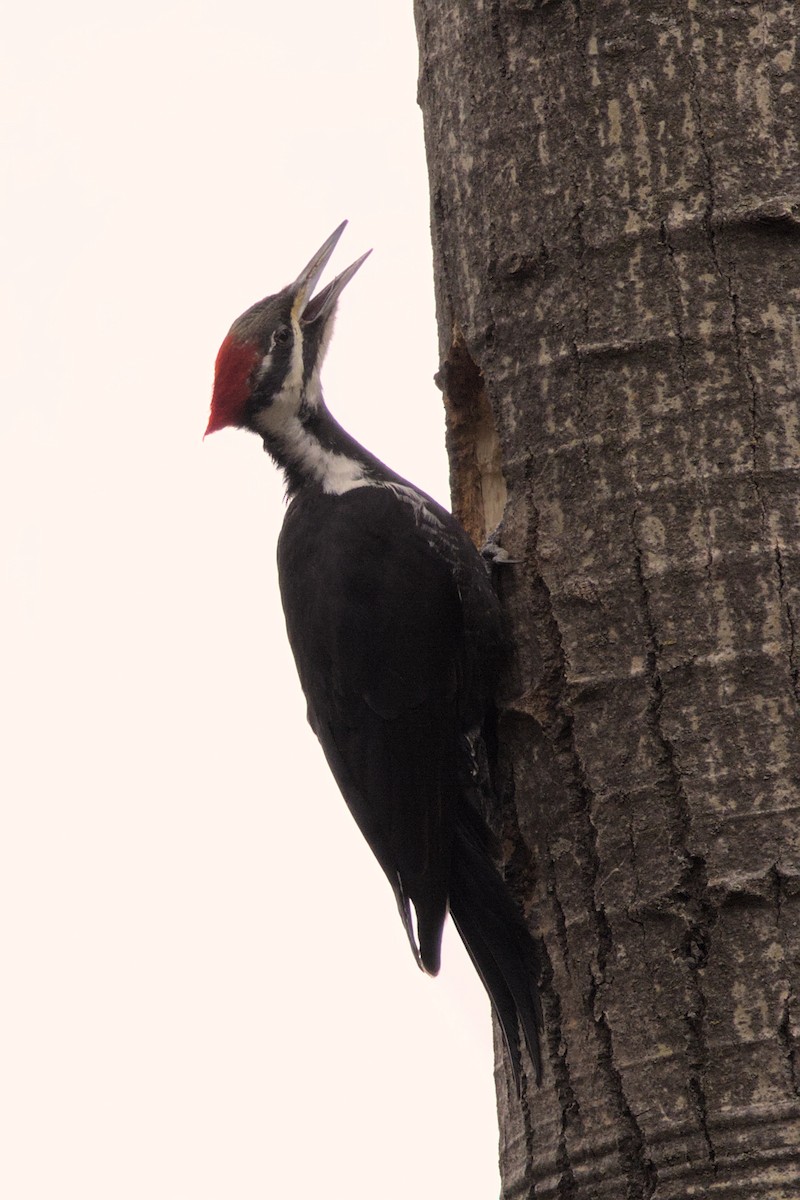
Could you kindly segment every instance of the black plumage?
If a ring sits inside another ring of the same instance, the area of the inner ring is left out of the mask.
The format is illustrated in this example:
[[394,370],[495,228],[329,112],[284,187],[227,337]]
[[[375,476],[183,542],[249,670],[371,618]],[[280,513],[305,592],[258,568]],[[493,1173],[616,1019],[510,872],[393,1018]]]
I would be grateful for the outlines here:
[[536,945],[494,862],[492,837],[481,814],[486,772],[479,769],[481,732],[492,704],[503,648],[501,612],[483,560],[453,515],[370,455],[333,420],[322,398],[319,375],[336,300],[362,259],[311,299],[311,294],[340,234],[340,226],[293,285],[249,310],[235,323],[220,352],[209,430],[233,423],[254,429],[285,473],[290,501],[278,545],[279,580],[288,633],[308,707],[308,718],[348,806],[391,883],[415,958],[432,975],[439,970],[442,929],[448,910],[485,985],[499,1019],[517,1084],[521,1078],[520,1025],[538,1078],[541,1070],[538,1033],[541,1026]]

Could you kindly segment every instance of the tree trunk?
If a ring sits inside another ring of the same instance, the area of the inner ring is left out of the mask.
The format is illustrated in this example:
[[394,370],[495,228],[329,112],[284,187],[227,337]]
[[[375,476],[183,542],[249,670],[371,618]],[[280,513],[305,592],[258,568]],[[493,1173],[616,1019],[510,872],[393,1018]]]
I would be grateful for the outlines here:
[[505,567],[500,583],[517,650],[500,719],[500,813],[508,854],[508,874],[545,945],[546,1069],[541,1090],[530,1080],[519,1103],[501,1058],[497,1070],[504,1197],[800,1197],[800,361],[800,72],[795,52],[800,20],[795,2],[580,0],[415,0],[421,55],[420,91],[429,161],[438,312],[456,509],[478,540],[502,518],[500,542],[518,564]]

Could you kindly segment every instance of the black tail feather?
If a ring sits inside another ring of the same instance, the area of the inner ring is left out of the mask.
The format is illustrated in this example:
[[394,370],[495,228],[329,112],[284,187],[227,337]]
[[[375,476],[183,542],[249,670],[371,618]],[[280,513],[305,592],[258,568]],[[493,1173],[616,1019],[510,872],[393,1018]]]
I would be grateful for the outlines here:
[[538,988],[540,962],[536,944],[493,861],[489,847],[489,835],[481,830],[479,816],[470,814],[467,822],[461,821],[457,830],[453,856],[450,897],[450,911],[463,942],[486,988],[500,1024],[518,1091],[520,1090],[522,1069],[519,1035],[520,1027],[533,1064],[537,1084],[541,1082],[542,1065],[539,1034],[543,1026],[541,1003]]
[[415,959],[421,970],[432,976],[437,975],[440,968],[443,922],[445,914],[436,910],[432,912],[414,909],[417,927],[415,931],[411,902],[405,892],[401,878],[397,873],[394,883],[394,890],[399,912]]

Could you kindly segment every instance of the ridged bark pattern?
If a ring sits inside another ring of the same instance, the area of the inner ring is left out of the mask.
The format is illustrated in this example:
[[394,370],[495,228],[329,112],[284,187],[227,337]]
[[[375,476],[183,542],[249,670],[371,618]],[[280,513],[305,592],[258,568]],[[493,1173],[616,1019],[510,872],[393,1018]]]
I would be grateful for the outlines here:
[[417,0],[420,82],[430,174],[438,313],[456,506],[479,536],[506,502],[500,541],[518,565],[505,568],[500,583],[517,648],[500,720],[502,798],[510,876],[546,943],[547,1062],[542,1090],[530,1085],[520,1107],[503,1069],[498,1070],[504,1197],[800,1197],[800,286],[800,17],[795,3],[478,0]]

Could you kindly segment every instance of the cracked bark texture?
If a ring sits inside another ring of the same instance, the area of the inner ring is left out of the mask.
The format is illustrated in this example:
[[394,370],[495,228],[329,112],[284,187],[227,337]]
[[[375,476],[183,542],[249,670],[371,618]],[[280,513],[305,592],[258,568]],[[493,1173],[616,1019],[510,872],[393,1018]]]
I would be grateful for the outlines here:
[[502,517],[500,543],[520,564],[504,568],[500,584],[517,651],[500,712],[499,820],[508,850],[508,874],[545,944],[546,1070],[541,1090],[530,1081],[519,1104],[497,1042],[503,1195],[511,1197],[800,1197],[800,315],[800,72],[796,55],[800,18],[794,2],[416,0],[422,105],[429,162],[437,300],[456,509],[478,540]]

